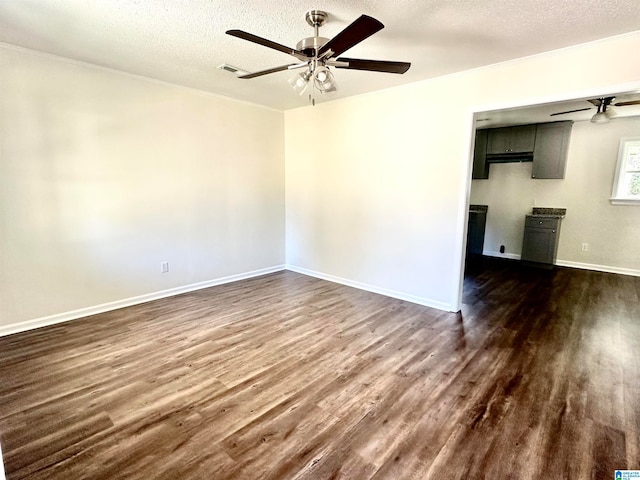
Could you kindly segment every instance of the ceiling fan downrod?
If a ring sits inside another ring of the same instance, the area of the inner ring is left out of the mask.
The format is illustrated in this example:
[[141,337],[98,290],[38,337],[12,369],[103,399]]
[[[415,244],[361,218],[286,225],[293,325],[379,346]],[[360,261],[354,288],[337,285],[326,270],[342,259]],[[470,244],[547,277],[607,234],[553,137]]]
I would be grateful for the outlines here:
[[[319,51],[330,39],[321,37],[319,31],[320,27],[324,25],[328,19],[328,13],[320,10],[311,10],[306,13],[305,18],[306,22],[314,28],[314,36],[305,38],[296,44],[296,49],[303,52],[309,57],[308,68],[306,72],[297,76],[298,79],[306,79],[310,87],[309,98],[310,103],[315,107],[315,89],[322,93],[334,93],[337,89],[333,75],[326,65],[326,60],[332,52],[326,52],[322,56],[318,56]],[[302,88],[301,94],[309,88]]]
[[318,10],[312,10],[306,13],[305,18],[307,23],[314,28],[314,36],[305,38],[296,44],[296,49],[303,52],[308,56],[315,56],[320,48],[330,40],[319,36],[319,28],[328,20],[328,15],[326,12]]

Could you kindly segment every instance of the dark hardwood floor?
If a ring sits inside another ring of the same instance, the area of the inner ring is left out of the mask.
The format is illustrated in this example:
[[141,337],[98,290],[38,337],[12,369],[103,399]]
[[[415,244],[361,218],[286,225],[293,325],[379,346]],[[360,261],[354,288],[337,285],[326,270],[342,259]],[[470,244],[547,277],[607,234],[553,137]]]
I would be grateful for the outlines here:
[[489,261],[470,269],[465,284],[465,306],[460,314],[446,313],[289,272],[283,272],[174,297],[0,339],[0,437],[8,480],[21,479],[494,479],[612,479],[615,469],[640,468],[640,278],[561,268],[550,271],[523,269],[510,262]]

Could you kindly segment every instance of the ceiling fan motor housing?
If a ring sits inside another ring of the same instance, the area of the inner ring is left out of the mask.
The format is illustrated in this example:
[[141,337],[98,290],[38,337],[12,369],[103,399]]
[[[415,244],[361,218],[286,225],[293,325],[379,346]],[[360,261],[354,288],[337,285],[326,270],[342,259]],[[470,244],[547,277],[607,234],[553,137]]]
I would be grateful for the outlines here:
[[314,52],[318,50],[325,44],[330,40],[324,37],[308,37],[303,39],[297,43],[296,49],[301,51],[307,55],[307,56],[311,57],[316,53]]

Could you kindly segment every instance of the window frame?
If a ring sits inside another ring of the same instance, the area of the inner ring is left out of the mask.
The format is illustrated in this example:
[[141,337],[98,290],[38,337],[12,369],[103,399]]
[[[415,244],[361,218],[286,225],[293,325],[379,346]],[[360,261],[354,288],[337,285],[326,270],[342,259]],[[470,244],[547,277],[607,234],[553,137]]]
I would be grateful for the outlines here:
[[636,205],[640,206],[640,196],[637,198],[631,198],[621,195],[620,194],[619,189],[624,183],[622,178],[626,173],[624,169],[625,168],[627,152],[629,147],[637,145],[640,146],[640,137],[624,137],[626,138],[621,138],[620,143],[617,162],[614,179],[612,192],[610,200],[611,204],[616,205]]

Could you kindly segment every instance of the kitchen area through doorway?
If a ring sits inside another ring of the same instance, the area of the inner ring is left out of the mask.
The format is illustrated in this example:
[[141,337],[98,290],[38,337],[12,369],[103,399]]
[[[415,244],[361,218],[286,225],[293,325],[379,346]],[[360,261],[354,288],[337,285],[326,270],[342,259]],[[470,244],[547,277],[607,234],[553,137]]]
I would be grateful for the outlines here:
[[501,261],[517,267],[535,267],[539,270],[566,267],[636,275],[640,275],[640,258],[633,253],[636,240],[640,234],[640,206],[621,206],[611,202],[621,139],[640,135],[640,92],[622,92],[596,98],[588,98],[480,113],[475,116],[476,130],[469,204],[465,270],[482,268],[487,261]]

